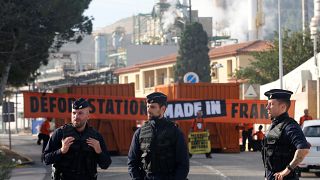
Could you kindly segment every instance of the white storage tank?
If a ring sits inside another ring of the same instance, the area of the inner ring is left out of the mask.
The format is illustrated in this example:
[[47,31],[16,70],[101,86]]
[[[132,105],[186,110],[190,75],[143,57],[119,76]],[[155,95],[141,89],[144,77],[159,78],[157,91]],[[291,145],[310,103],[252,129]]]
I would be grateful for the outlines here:
[[107,45],[106,38],[104,34],[97,34],[95,37],[95,64],[96,68],[98,68],[106,66],[108,64],[107,61]]

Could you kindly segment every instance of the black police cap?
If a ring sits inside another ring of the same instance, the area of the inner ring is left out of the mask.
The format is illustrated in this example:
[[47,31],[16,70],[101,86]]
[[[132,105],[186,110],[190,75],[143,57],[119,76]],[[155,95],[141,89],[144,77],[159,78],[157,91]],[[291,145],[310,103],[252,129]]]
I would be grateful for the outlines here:
[[167,103],[167,96],[164,94],[160,92],[156,92],[152,93],[146,96],[147,99],[147,103],[155,103],[162,104],[166,105]]
[[263,94],[269,98],[267,99],[285,99],[290,100],[291,96],[294,93],[292,92],[287,90],[279,89],[272,89],[268,91]]
[[76,110],[81,109],[83,109],[89,107],[89,102],[83,98],[79,98],[81,99],[76,100],[73,104],[72,108]]

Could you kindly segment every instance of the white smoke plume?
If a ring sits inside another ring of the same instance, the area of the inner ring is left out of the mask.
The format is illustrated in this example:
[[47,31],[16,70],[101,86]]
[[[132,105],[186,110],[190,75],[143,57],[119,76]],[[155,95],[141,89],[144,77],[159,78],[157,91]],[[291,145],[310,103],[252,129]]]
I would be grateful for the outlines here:
[[228,22],[231,37],[234,38],[238,39],[240,41],[245,41],[247,40],[248,26],[248,10],[249,12],[248,5],[248,1],[246,0],[240,0],[242,1],[234,0],[229,0],[227,6],[228,6],[227,17],[229,24]]
[[192,4],[193,9],[198,9],[200,17],[212,17],[213,21],[213,35],[231,35],[231,38],[239,39],[239,41],[243,41],[247,40],[248,18],[248,0],[198,0]]
[[192,8],[198,10],[200,18],[201,17],[212,17],[213,19],[213,25],[214,33],[212,34],[216,34],[215,31],[215,29],[221,30],[222,28],[226,26],[227,18],[227,16],[225,16],[225,13],[223,8],[218,6],[216,2],[217,1],[209,0],[201,0],[202,3],[199,2],[197,3],[192,4]]
[[176,4],[177,4],[179,0],[169,0],[166,2],[170,4],[170,6],[167,11],[165,11],[162,17],[162,20],[163,26],[162,26],[165,32],[166,31],[174,24],[176,18],[181,16],[182,15],[180,11],[176,9]]
[[[237,39],[241,42],[248,40],[248,13],[249,11],[248,0],[192,0],[192,10],[198,10],[199,17],[212,17],[213,30],[212,35],[230,35],[232,38]],[[264,21],[265,24],[262,29],[263,30],[262,35],[263,36],[270,34],[277,30],[276,24],[277,18],[277,10],[274,6],[270,1],[269,3],[264,3],[263,7]],[[175,5],[179,1],[181,4],[183,0],[167,0],[171,5],[167,12],[164,13],[162,21],[164,30],[165,31],[167,30],[174,24],[175,18],[182,15],[180,11],[176,9]]]

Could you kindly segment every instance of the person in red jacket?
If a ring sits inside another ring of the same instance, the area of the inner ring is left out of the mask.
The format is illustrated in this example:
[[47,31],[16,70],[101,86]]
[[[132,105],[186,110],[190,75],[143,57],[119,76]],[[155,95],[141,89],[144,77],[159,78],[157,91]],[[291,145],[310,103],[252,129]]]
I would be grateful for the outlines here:
[[[202,112],[200,109],[197,113],[197,118],[195,118],[192,124],[192,126],[191,131],[194,132],[202,132],[207,130],[205,125],[204,120],[202,116]],[[206,158],[212,158],[210,151],[209,153],[206,153]]]
[[206,127],[204,123],[204,119],[202,117],[202,111],[198,111],[197,114],[197,118],[195,118],[192,124],[192,131],[195,132],[199,132],[206,131]]
[[257,136],[257,142],[256,140],[257,150],[261,151],[262,146],[262,142],[265,136],[265,135],[262,131],[263,126],[261,124],[259,127],[259,131],[255,132],[253,135],[253,136]]
[[304,121],[308,120],[312,120],[313,119],[310,115],[309,117],[308,109],[306,109],[304,110],[304,114],[301,118],[300,116],[300,123],[299,121],[300,126],[302,126],[304,122]]
[[50,131],[51,133],[50,127],[50,123],[52,120],[52,118],[47,118],[41,125],[39,134],[38,135],[38,139],[37,144],[40,145],[41,145],[41,141],[43,141],[42,152],[43,153],[46,146],[49,140],[50,136]]

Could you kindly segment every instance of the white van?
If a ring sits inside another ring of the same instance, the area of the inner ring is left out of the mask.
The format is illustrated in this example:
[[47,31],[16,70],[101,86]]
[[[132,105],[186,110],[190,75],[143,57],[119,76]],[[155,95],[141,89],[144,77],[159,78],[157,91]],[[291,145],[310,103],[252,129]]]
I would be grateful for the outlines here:
[[316,176],[320,177],[320,120],[308,120],[304,122],[302,129],[307,140],[311,145],[310,151],[303,161],[299,164],[299,168],[301,172],[313,172],[317,175]]

